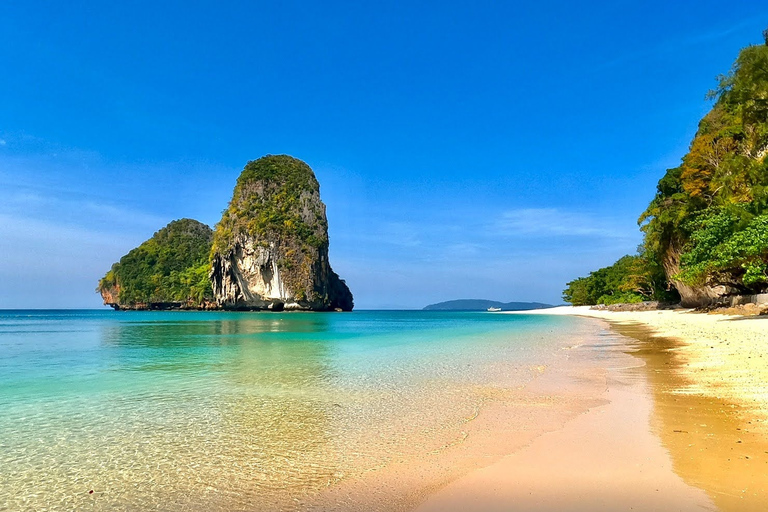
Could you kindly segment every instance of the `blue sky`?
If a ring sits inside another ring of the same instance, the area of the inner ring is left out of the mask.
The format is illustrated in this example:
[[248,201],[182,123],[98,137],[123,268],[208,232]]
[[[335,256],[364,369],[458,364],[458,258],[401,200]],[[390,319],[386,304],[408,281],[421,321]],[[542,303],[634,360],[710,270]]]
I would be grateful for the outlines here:
[[762,43],[761,31],[768,25],[768,6],[763,2],[682,1],[678,2],[402,2],[398,5],[361,2],[11,2],[0,8],[0,308],[100,307],[95,283],[114,261],[174,218],[192,217],[214,226],[246,161],[265,155],[286,153],[307,161],[317,173],[330,224],[332,266],[349,283],[359,308],[411,308],[457,297],[558,302],[565,282],[634,251],[641,239],[636,223],[665,168],[677,165],[709,104],[704,98],[718,74],[727,72],[741,46]]

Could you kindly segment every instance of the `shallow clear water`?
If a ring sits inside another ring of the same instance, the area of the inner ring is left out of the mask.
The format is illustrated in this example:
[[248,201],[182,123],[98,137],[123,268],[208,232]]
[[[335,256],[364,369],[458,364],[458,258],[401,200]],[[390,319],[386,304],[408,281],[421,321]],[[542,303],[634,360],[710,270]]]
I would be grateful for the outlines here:
[[533,378],[532,364],[544,362],[580,324],[577,318],[442,312],[357,312],[345,314],[287,313],[52,311],[0,311],[0,510],[291,510],[304,498],[346,478],[355,477],[395,461],[440,449],[460,434],[461,426],[495,390],[513,388]]

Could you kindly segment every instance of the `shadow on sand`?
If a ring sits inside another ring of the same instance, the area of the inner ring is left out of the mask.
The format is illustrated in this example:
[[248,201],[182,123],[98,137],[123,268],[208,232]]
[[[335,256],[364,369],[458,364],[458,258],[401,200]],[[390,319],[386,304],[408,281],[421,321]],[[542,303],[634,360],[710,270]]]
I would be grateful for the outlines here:
[[677,350],[683,344],[673,339],[654,336],[651,330],[641,325],[613,324],[613,328],[621,334],[637,340],[632,354],[645,361],[654,401],[651,427],[670,454],[675,472],[688,483],[705,490],[721,511],[738,512],[764,511],[768,502],[768,436],[753,429],[749,405],[732,403],[719,399],[689,392],[690,384],[695,381],[695,373],[686,367],[686,362]]

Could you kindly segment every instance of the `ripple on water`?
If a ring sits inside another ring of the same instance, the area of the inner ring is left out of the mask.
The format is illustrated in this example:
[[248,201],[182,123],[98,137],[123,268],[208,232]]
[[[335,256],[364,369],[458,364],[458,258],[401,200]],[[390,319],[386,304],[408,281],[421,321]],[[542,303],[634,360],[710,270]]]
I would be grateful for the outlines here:
[[125,315],[96,313],[38,319],[47,329],[29,318],[0,317],[0,350],[13,346],[14,355],[0,364],[11,371],[0,373],[0,510],[294,510],[300,500],[344,479],[452,446],[488,397],[518,387],[538,374],[531,362],[548,358],[565,334],[566,319],[539,318],[502,321],[495,315],[469,314],[444,315],[414,312],[340,315],[179,314]]

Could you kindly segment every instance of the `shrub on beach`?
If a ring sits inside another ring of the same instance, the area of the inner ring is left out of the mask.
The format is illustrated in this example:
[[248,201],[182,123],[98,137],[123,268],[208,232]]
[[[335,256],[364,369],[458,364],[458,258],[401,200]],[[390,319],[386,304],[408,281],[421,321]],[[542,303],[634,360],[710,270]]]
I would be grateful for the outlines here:
[[621,258],[611,266],[602,268],[568,283],[563,293],[563,300],[577,306],[602,304],[635,303],[651,300],[669,302],[677,300],[675,292],[667,291],[668,285],[661,265],[653,261],[645,254],[628,255]]

